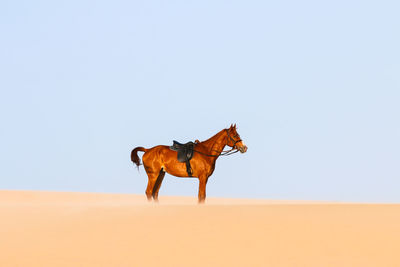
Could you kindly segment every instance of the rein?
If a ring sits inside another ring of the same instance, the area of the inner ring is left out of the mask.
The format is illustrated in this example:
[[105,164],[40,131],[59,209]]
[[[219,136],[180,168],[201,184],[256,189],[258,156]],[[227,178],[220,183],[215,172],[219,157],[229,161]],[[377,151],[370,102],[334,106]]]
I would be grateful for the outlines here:
[[[237,140],[234,140],[229,134],[228,130],[226,130],[227,134],[227,138],[229,137],[234,143],[231,150],[226,151],[222,151],[217,155],[212,155],[198,151],[198,150],[193,149],[193,151],[203,155],[212,157],[227,156],[231,155],[240,151],[236,148],[236,143],[243,141],[241,139]],[[217,150],[216,152],[218,152]]]
[[235,153],[239,152],[239,150],[234,148],[230,149],[232,150],[224,151],[221,152],[217,155],[213,155],[201,152],[197,150],[193,150],[193,151],[203,155],[213,157],[226,156],[231,155]]

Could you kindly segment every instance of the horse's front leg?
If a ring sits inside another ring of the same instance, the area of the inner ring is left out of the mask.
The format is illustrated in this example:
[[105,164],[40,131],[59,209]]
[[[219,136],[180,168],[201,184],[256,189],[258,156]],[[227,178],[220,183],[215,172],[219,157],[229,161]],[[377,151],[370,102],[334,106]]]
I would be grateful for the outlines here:
[[198,203],[201,204],[205,202],[206,194],[206,186],[208,178],[209,177],[199,177],[199,190],[198,199]]

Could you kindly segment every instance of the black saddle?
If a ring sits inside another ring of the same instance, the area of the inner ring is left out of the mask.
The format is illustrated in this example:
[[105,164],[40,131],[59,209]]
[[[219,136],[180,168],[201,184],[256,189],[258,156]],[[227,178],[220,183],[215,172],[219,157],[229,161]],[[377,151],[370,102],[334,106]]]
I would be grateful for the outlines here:
[[183,144],[178,142],[174,140],[172,146],[170,146],[170,149],[178,152],[177,154],[177,158],[179,162],[183,162],[186,163],[187,172],[190,177],[192,176],[192,170],[190,165],[190,161],[193,156],[194,152],[195,143],[194,142],[190,142]]

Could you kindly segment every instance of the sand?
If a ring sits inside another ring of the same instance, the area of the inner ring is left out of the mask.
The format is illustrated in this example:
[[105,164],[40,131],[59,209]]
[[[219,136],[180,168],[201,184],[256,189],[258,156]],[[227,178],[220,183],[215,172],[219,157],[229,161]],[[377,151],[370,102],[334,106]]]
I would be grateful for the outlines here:
[[0,191],[0,266],[185,266],[364,266],[400,266],[400,204],[378,204],[326,203],[314,202],[208,198],[206,205],[196,205],[196,197],[172,197],[160,196],[160,204],[148,203],[144,195],[81,193],[25,191]]

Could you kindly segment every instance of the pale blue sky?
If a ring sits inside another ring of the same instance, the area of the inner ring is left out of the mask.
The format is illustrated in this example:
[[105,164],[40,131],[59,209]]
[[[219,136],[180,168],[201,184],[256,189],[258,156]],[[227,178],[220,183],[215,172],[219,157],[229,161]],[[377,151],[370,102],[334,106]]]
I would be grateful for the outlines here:
[[[249,153],[220,158],[207,187],[207,196],[376,202],[400,202],[400,22],[399,1],[107,1],[0,1],[0,146],[0,189],[22,189],[134,193],[143,195],[148,179],[142,167],[139,173],[129,160],[130,150],[137,146],[149,147],[160,144],[169,144],[175,139],[183,142],[196,139],[204,140],[233,123],[237,123],[239,132],[249,148]],[[197,196],[198,179],[182,179],[166,176],[159,195],[184,195]]]

